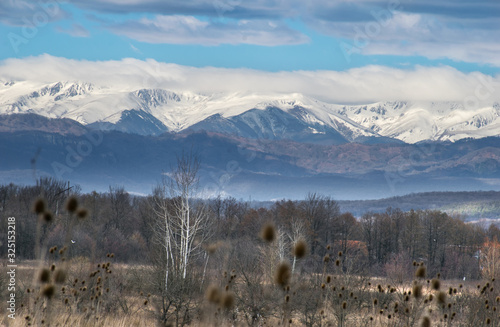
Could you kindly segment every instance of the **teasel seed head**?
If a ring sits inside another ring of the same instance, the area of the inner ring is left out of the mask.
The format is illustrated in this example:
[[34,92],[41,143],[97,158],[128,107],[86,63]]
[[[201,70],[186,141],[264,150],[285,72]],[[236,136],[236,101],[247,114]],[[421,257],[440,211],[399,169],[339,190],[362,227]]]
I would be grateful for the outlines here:
[[299,259],[304,257],[306,255],[307,251],[307,245],[305,241],[303,240],[298,240],[294,246],[293,253],[295,257],[299,258]]
[[417,278],[425,278],[426,274],[426,269],[424,265],[420,265],[417,269],[415,274]]
[[42,291],[42,295],[46,297],[47,299],[51,299],[54,295],[55,293],[55,289],[54,285],[46,285],[43,289]]
[[281,262],[277,268],[275,275],[275,283],[283,287],[288,285],[290,280],[291,276],[290,266],[285,262]]
[[76,215],[78,218],[83,220],[83,219],[87,218],[89,213],[87,209],[85,208],[78,208],[76,212]]
[[221,300],[221,305],[224,309],[229,310],[233,308],[234,304],[234,296],[232,292],[225,292],[222,297]]
[[413,296],[418,299],[419,298],[422,296],[422,286],[418,284],[415,284],[412,289]]
[[60,268],[56,270],[54,274],[54,281],[58,284],[62,284],[64,283],[66,279],[66,275],[67,275],[65,270]]
[[53,218],[53,216],[51,212],[50,211],[47,211],[43,212],[40,216],[41,220],[42,220],[47,223],[52,222]]
[[440,288],[440,280],[438,279],[432,279],[431,284],[432,288],[435,290],[439,290]]
[[43,198],[39,198],[34,202],[33,206],[33,210],[35,213],[40,215],[41,214],[45,212],[46,208],[46,203],[44,199]]
[[219,288],[213,285],[211,286],[209,286],[207,290],[205,295],[207,300],[212,303],[218,303],[220,300],[220,293]]
[[431,325],[431,321],[429,317],[428,316],[424,316],[421,323],[421,327],[430,327]]
[[261,235],[262,239],[269,243],[273,241],[276,237],[276,233],[274,225],[270,223],[268,223],[264,225],[261,231]]
[[206,249],[209,254],[212,255],[216,252],[218,248],[218,244],[211,244],[207,246],[207,249]]
[[67,199],[65,207],[68,212],[73,213],[77,210],[78,206],[78,201],[75,196],[71,196],[71,197]]
[[45,268],[43,268],[40,272],[39,277],[39,281],[42,283],[48,283],[50,278],[50,273],[49,269]]

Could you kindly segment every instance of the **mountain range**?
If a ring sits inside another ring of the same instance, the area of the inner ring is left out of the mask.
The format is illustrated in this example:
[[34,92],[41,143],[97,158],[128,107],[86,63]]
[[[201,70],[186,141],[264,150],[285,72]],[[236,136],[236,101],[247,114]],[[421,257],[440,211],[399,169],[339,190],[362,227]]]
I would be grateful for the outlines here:
[[343,200],[378,198],[427,191],[457,191],[500,190],[500,104],[494,103],[472,110],[457,102],[422,103],[408,102],[383,102],[368,104],[331,104],[299,94],[254,94],[250,92],[234,94],[200,94],[160,89],[121,89],[80,82],[62,82],[43,84],[25,81],[2,81],[0,88],[0,183],[32,183],[36,176],[53,176],[80,184],[84,190],[105,191],[109,185],[123,185],[131,192],[149,194],[154,186],[168,171],[182,151],[195,151],[201,158],[200,183],[202,196],[229,195],[246,199],[266,200],[284,198],[302,198],[309,192],[320,192]]
[[500,104],[495,102],[471,110],[459,102],[382,102],[358,105],[328,103],[296,93],[288,94],[255,94],[248,92],[229,94],[197,94],[190,92],[177,92],[161,89],[148,89],[126,90],[80,82],[61,82],[46,84],[36,84],[25,81],[14,82],[8,81],[0,84],[0,114],[33,113],[50,118],[68,118],[95,129],[113,130],[142,135],[158,135],[165,132],[196,131],[202,130],[255,139],[284,140],[321,144],[370,143],[404,142],[413,144],[424,141],[455,141],[466,138],[479,138],[500,135]]

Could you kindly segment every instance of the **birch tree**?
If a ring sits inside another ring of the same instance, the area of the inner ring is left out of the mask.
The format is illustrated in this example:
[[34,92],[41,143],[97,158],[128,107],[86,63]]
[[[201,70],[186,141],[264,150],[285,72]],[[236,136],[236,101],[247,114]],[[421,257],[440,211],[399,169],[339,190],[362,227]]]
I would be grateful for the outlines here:
[[196,256],[203,253],[202,247],[207,237],[208,212],[205,205],[195,199],[198,183],[198,174],[200,163],[198,158],[192,154],[183,154],[177,160],[177,165],[162,181],[156,188],[153,197],[155,241],[159,243],[164,253],[165,290],[168,290],[169,278],[186,280],[191,263]]
[[[291,226],[291,230],[288,236],[293,246],[295,246],[299,241],[303,241],[305,242],[306,229],[304,223],[301,219],[295,218],[293,218],[292,221]],[[297,256],[293,252],[292,274],[294,273],[297,259]]]

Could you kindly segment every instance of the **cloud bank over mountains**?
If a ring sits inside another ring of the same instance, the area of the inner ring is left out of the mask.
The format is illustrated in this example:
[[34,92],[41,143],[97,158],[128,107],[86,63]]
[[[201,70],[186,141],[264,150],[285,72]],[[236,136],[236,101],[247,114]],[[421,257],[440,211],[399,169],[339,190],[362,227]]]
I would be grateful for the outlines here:
[[89,82],[104,87],[122,88],[125,92],[145,88],[158,88],[181,92],[189,91],[203,94],[226,93],[236,93],[269,95],[299,93],[330,103],[363,104],[381,101],[454,101],[464,103],[465,107],[474,109],[482,103],[492,103],[500,100],[500,76],[491,76],[480,73],[464,73],[450,67],[427,67],[417,66],[412,69],[403,70],[381,66],[369,66],[342,71],[295,71],[271,72],[246,69],[237,69],[206,67],[201,68],[162,63],[152,60],[125,59],[117,61],[92,61],[68,59],[46,55],[21,59],[9,59],[0,61],[0,78],[1,82],[26,81],[31,84],[44,84],[62,81],[74,81]]

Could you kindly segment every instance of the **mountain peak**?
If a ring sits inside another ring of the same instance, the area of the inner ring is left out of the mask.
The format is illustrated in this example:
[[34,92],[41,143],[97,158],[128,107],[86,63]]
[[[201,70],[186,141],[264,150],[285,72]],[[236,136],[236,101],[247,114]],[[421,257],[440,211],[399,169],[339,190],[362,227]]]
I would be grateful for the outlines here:
[[[296,138],[288,133],[293,130],[301,135],[329,135],[328,131],[338,133],[347,141],[352,142],[368,137],[396,139],[409,143],[424,141],[454,141],[464,138],[480,138],[500,134],[500,105],[496,103],[473,110],[466,110],[461,102],[421,102],[391,101],[352,105],[329,103],[298,93],[267,95],[248,93],[227,94],[223,93],[205,95],[184,91],[180,92],[163,89],[151,89],[123,90],[112,86],[104,87],[81,81],[62,81],[38,86],[26,81],[15,82],[2,80],[0,84],[0,114],[33,113],[52,118],[69,118],[84,124],[107,123],[106,128],[126,130],[141,118],[145,120],[140,130],[158,133],[164,130],[175,132],[190,128],[204,126],[214,132],[231,131],[237,135],[253,134]],[[128,123],[117,125],[124,116]],[[294,127],[281,125],[292,122]],[[203,122],[211,117],[209,124]],[[222,125],[214,125],[215,120]],[[267,109],[273,108],[274,112]]]

